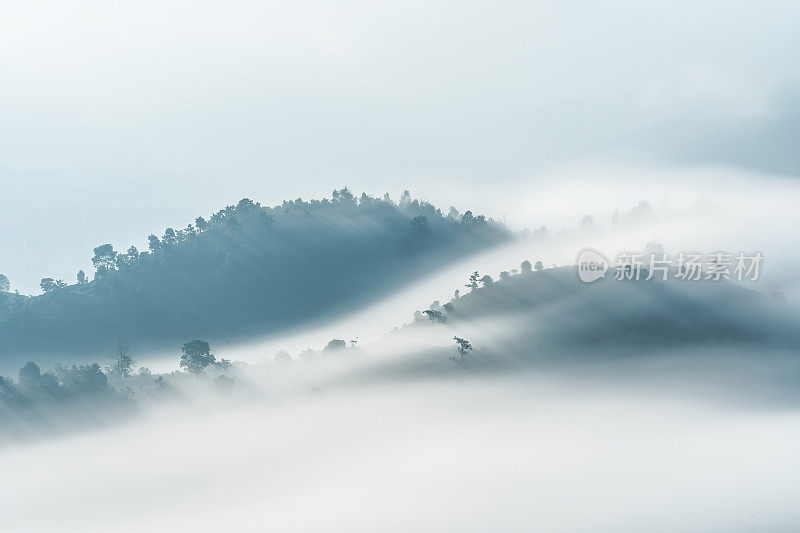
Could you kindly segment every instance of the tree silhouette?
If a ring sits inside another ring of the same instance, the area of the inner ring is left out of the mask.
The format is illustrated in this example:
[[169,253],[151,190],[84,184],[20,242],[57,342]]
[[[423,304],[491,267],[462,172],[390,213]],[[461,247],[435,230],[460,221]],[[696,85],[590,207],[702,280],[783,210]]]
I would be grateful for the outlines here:
[[128,378],[131,374],[135,362],[128,349],[127,345],[120,340],[115,347],[111,365],[108,370],[112,374],[122,378]]
[[330,352],[344,350],[347,345],[345,341],[341,339],[333,339],[329,341],[323,350],[323,352]]
[[125,266],[129,267],[135,265],[139,261],[140,257],[140,253],[136,247],[132,245],[128,249],[126,254],[124,254],[125,260]]
[[52,278],[49,277],[41,279],[40,283],[40,287],[45,293],[53,291],[59,288],[59,284]]
[[460,361],[463,361],[465,358],[473,348],[470,342],[463,338],[456,336],[452,337],[456,343],[457,351],[460,357]]
[[178,241],[176,234],[173,228],[166,228],[163,236],[161,241],[163,246],[166,247],[175,245]]
[[94,249],[94,257],[92,258],[92,262],[96,269],[96,278],[101,278],[107,275],[116,268],[116,259],[117,253],[111,244],[104,244]]
[[441,311],[430,309],[422,312],[431,320],[432,324],[441,323],[446,323],[446,318]]
[[208,342],[202,340],[194,339],[184,344],[181,349],[182,353],[180,360],[180,367],[196,375],[201,374],[207,366],[216,362],[214,355],[210,352],[210,346]]
[[162,248],[162,243],[156,235],[152,234],[148,236],[148,245],[149,249],[152,254],[158,253]]

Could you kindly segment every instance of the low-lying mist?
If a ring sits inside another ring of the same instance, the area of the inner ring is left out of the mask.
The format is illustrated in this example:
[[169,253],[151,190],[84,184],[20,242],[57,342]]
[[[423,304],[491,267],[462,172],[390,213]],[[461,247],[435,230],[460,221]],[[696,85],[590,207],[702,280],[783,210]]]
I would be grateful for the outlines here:
[[320,366],[312,373],[286,367],[279,371],[284,391],[235,395],[203,394],[191,402],[149,408],[134,422],[101,431],[9,447],[0,452],[4,477],[0,494],[3,531],[268,531],[492,531],[633,531],[784,530],[798,523],[800,416],[795,410],[727,402],[714,396],[687,393],[680,381],[620,373],[613,379],[588,372],[567,374],[548,371],[518,375],[470,375],[464,372],[436,377],[345,384]]
[[[797,185],[738,177],[727,189],[717,180],[720,193],[694,198],[691,186],[671,186],[673,200],[653,199],[654,189],[623,206],[598,192],[593,211],[576,201],[574,228],[537,227],[504,245],[435,266],[385,297],[355,306],[342,315],[240,344],[208,337],[215,356],[233,361],[230,367],[210,366],[198,376],[177,370],[181,350],[135,353],[136,365],[149,368],[115,384],[112,391],[26,410],[4,412],[0,436],[0,527],[5,531],[410,531],[623,531],[794,530],[798,524],[800,417],[800,362],[797,357],[798,288],[793,269],[798,255],[788,234],[798,221],[789,194]],[[578,251],[589,246],[609,256],[653,245],[671,254],[686,251],[761,252],[765,258],[756,282],[579,282],[573,267]],[[476,270],[493,279],[465,288]],[[714,191],[714,180],[705,175],[696,191]],[[542,262],[541,269],[526,270],[521,261]],[[648,200],[649,212],[643,217],[640,200]],[[616,204],[620,217],[610,218]]]

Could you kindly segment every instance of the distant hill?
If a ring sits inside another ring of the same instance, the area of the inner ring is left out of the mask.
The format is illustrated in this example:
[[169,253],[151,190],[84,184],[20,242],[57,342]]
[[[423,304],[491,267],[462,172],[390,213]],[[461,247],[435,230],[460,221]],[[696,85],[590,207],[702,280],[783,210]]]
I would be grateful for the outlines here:
[[338,312],[347,312],[455,259],[507,240],[510,236],[503,226],[469,212],[461,214],[453,210],[446,216],[429,203],[414,200],[405,192],[399,203],[363,195],[357,199],[346,189],[334,192],[332,199],[287,201],[270,208],[245,199],[181,230],[167,229],[163,236],[150,235],[150,250],[118,252],[109,244],[96,248],[93,262],[98,270],[93,281],[65,286],[50,282],[46,294],[29,298],[5,294],[6,304],[0,301],[0,352],[6,361],[34,355],[40,360],[79,355],[87,359],[105,354],[121,338],[135,350],[178,345],[192,338],[233,340],[271,332],[309,322]]
[[734,345],[782,349],[793,349],[800,341],[797,310],[776,299],[727,281],[683,281],[672,278],[665,280],[620,281],[607,279],[588,284],[579,281],[574,267],[563,267],[517,274],[486,283],[444,305],[433,305],[425,314],[418,314],[411,327],[429,327],[443,323],[461,331],[473,331],[483,350],[533,359],[545,355],[566,356],[574,352],[589,357],[595,349],[625,357],[648,351],[694,345]]

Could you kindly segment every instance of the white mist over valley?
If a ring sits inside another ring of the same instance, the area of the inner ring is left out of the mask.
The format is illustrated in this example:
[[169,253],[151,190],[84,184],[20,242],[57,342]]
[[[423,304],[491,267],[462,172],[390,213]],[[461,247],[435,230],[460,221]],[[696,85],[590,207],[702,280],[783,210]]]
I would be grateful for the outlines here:
[[86,2],[36,1],[2,7],[0,39],[0,333],[0,530],[4,533],[279,532],[487,532],[796,531],[800,525],[800,319],[797,103],[798,9],[784,2],[604,2],[340,2]]

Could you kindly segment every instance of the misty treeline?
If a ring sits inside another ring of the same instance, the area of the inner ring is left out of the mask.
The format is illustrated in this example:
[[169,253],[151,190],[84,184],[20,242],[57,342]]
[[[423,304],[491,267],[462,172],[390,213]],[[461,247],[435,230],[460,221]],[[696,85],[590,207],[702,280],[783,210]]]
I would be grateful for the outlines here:
[[609,279],[589,284],[579,281],[575,266],[545,268],[541,261],[526,261],[517,269],[501,272],[497,278],[474,271],[451,299],[443,304],[436,300],[424,310],[414,312],[413,321],[402,328],[446,327],[481,332],[483,323],[509,323],[502,334],[481,345],[481,353],[487,356],[531,360],[547,355],[557,358],[570,351],[589,357],[609,356],[634,357],[646,349],[696,345],[746,345],[768,349],[786,349],[800,343],[800,330],[796,329],[797,314],[781,300],[728,281],[707,281],[689,282],[676,279],[674,271],[667,280],[647,279],[647,269],[643,270],[642,279],[620,281]]
[[168,396],[174,396],[181,384],[186,382],[210,384],[222,392],[229,392],[237,381],[231,376],[233,365],[229,359],[215,356],[208,341],[194,339],[183,344],[176,353],[180,370],[167,373],[153,373],[147,366],[137,366],[135,357],[125,342],[119,341],[105,365],[95,362],[65,366],[59,363],[44,371],[35,361],[28,361],[19,369],[17,377],[0,376],[0,408],[19,413],[28,408],[39,409],[43,415],[48,408],[99,410],[115,408],[135,409],[138,400]]
[[32,360],[22,365],[16,377],[0,376],[0,414],[5,422],[0,441],[55,432],[66,432],[124,420],[137,413],[141,402],[157,402],[181,397],[180,386],[190,380],[220,392],[230,392],[236,381],[228,375],[232,365],[226,358],[217,359],[212,353],[208,342],[193,339],[181,346],[179,363],[182,370],[169,373],[153,374],[147,366],[136,367],[136,360],[126,344],[119,340],[111,356],[104,366],[97,362],[68,365],[57,364],[45,370]]
[[[0,412],[24,412],[26,408],[38,408],[43,416],[47,408],[99,410],[114,409],[131,411],[137,406],[137,399],[155,399],[166,396],[177,397],[187,383],[194,387],[205,384],[220,392],[232,392],[239,381],[247,382],[249,363],[238,362],[234,365],[231,360],[213,353],[210,343],[204,340],[194,339],[183,344],[176,353],[179,370],[155,374],[146,366],[138,366],[135,356],[124,342],[118,341],[105,365],[95,362],[68,365],[56,364],[51,368],[44,370],[35,361],[28,361],[19,368],[16,378],[0,375]],[[271,359],[263,358],[257,365],[270,365],[278,368],[294,363],[314,363],[327,360],[346,352],[360,356],[364,354],[356,339],[346,340],[333,338],[320,350],[307,348],[294,357],[285,350],[279,350]],[[463,362],[472,349],[470,341],[454,336],[456,360]]]
[[[265,358],[256,363],[233,362],[212,352],[210,342],[193,338],[174,351],[179,370],[154,374],[147,366],[138,366],[135,355],[124,342],[119,341],[103,364],[95,362],[68,365],[56,364],[46,369],[33,361],[28,361],[19,368],[16,376],[0,376],[0,443],[54,433],[64,433],[122,422],[139,413],[143,406],[195,400],[200,396],[213,400],[233,394],[258,396],[264,387],[255,379],[266,367],[280,374],[294,365],[312,365],[319,362],[335,360],[345,354],[360,356],[365,354],[357,345],[357,340],[332,339],[320,350],[308,348],[293,358],[286,350],[279,350],[271,359]],[[311,387],[310,392],[317,392],[319,387]]]
[[128,338],[150,344],[136,346],[140,349],[168,346],[192,336],[232,339],[268,333],[290,325],[309,322],[379,296],[439,266],[510,238],[504,226],[469,211],[460,214],[454,207],[446,214],[428,202],[413,199],[406,190],[398,202],[363,194],[357,198],[346,188],[334,191],[331,199],[305,201],[299,198],[270,208],[245,198],[205,218],[199,217],[182,229],[167,228],[162,235],[149,235],[149,250],[139,250],[133,245],[123,252],[108,243],[95,248],[92,262],[95,268],[92,281],[82,270],[72,285],[58,279],[43,278],[44,294],[32,298],[5,292],[0,303],[0,354],[20,358],[29,353],[79,354],[98,353],[115,338]]
[[[797,346],[796,316],[784,313],[779,302],[729,282],[614,281],[586,284],[579,282],[574,267],[545,268],[541,261],[523,261],[517,269],[501,272],[497,279],[474,270],[447,303],[434,302],[427,310],[415,312],[413,322],[395,330],[388,337],[440,327],[452,341],[448,346],[437,343],[420,351],[401,353],[402,357],[379,364],[352,339],[331,339],[321,350],[307,349],[294,356],[283,350],[255,365],[231,361],[214,353],[209,342],[195,338],[173,349],[180,370],[158,374],[138,365],[126,343],[118,342],[106,364],[90,363],[68,366],[56,365],[45,371],[32,360],[22,365],[16,377],[0,377],[0,406],[5,420],[27,421],[34,425],[62,416],[66,421],[76,414],[112,413],[114,419],[133,413],[142,402],[159,402],[201,389],[222,393],[249,393],[263,387],[254,383],[255,367],[266,364],[275,369],[323,361],[344,361],[340,355],[350,354],[374,368],[373,378],[401,375],[434,376],[462,366],[472,372],[519,369],[522,362],[534,368],[546,361],[569,365],[576,358],[596,362],[609,357],[637,357],[658,348],[702,346],[761,347],[765,351]],[[486,335],[486,323],[508,323],[499,334]]]
[[[412,324],[424,323],[427,319],[433,324],[445,324],[450,319],[459,317],[455,307],[462,295],[462,289],[456,289],[451,300],[442,305],[438,300],[433,302],[425,311],[414,311]],[[543,262],[538,260],[533,263],[528,260],[523,260],[518,269],[514,269],[501,271],[497,281],[505,281],[518,274],[527,275],[535,272],[543,272],[545,268]],[[494,286],[495,282],[491,275],[487,274],[482,275],[476,270],[469,275],[464,287],[469,290],[470,294],[480,288],[488,289]],[[515,284],[514,290],[526,288],[519,284]],[[485,297],[487,293],[477,292]],[[502,287],[511,286],[510,282]]]

